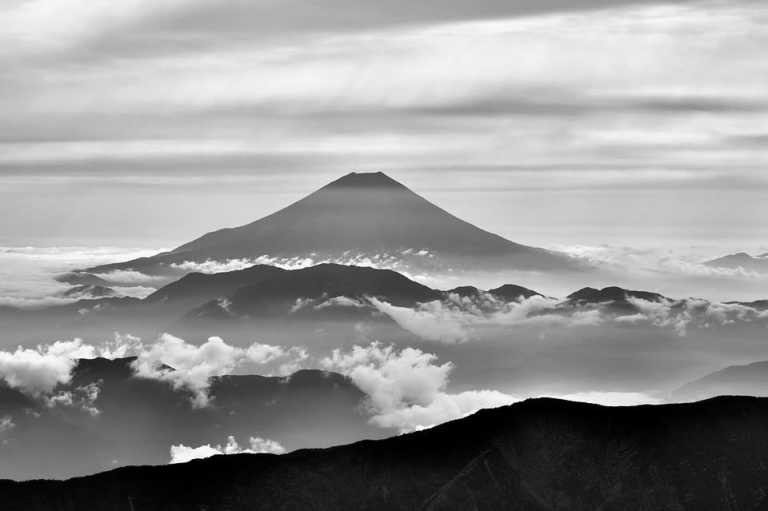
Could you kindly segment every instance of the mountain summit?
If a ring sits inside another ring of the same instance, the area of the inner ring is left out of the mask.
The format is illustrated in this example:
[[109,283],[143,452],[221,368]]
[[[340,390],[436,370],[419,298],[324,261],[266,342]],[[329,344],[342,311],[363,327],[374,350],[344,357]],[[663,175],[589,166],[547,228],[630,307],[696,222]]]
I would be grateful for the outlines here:
[[248,259],[264,256],[280,258],[312,256],[319,259],[336,260],[350,255],[381,256],[421,254],[421,258],[436,258],[455,266],[495,263],[509,269],[571,269],[575,264],[565,255],[515,243],[479,228],[458,218],[433,204],[382,172],[368,173],[353,172],[334,181],[281,210],[246,225],[210,232],[171,251],[147,258],[96,268],[100,271],[119,269],[147,270],[158,265],[188,261]]

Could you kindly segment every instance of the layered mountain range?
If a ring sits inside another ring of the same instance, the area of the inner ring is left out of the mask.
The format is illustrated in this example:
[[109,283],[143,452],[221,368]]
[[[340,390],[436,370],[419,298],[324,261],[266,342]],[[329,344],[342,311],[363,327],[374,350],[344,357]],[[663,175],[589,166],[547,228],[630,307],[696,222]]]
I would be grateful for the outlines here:
[[[487,290],[468,285],[446,290],[431,288],[392,270],[324,263],[314,266],[293,270],[267,265],[256,265],[240,270],[216,273],[190,273],[162,287],[143,299],[111,296],[83,299],[37,311],[24,311],[8,308],[5,315],[42,317],[49,316],[76,317],[82,320],[126,317],[138,314],[147,319],[159,318],[167,322],[192,322],[196,320],[222,320],[264,318],[275,320],[285,318],[314,320],[341,319],[387,320],[376,305],[376,301],[397,307],[417,308],[427,302],[440,301],[461,308],[471,303],[481,310],[492,311],[502,306],[537,297],[542,299],[536,313],[566,314],[578,310],[593,310],[619,317],[642,313],[651,304],[663,305],[669,312],[684,314],[708,307],[710,302],[698,299],[675,299],[653,292],[627,289],[616,286],[600,288],[584,287],[561,299],[547,297],[542,293],[519,285],[507,284]],[[731,312],[741,317],[740,308],[755,317],[763,317],[766,306],[763,301],[749,302],[724,302],[735,309]],[[72,288],[76,291],[92,285],[81,285]]]
[[174,444],[202,445],[222,443],[229,435],[244,442],[253,434],[278,439],[286,449],[329,446],[359,439],[381,437],[393,431],[372,426],[360,408],[366,395],[347,378],[337,373],[317,370],[300,370],[288,376],[228,375],[211,378],[208,391],[212,406],[196,407],[191,403],[189,390],[175,388],[166,381],[138,376],[133,365],[135,357],[111,359],[99,358],[78,360],[68,384],[60,385],[48,396],[32,397],[0,381],[0,419],[6,419],[7,428],[0,427],[0,475],[17,479],[75,476],[130,464],[163,464],[169,460],[169,447]]

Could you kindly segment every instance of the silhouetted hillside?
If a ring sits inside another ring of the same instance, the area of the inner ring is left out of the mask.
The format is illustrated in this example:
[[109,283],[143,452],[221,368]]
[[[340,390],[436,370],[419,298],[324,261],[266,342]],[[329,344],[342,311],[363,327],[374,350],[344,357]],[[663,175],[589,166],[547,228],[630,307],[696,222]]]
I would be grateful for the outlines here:
[[352,509],[381,510],[497,510],[538,511],[558,509],[644,511],[667,509],[701,511],[732,509],[765,509],[768,503],[768,399],[727,397],[691,404],[613,408],[549,399],[537,399],[487,411],[428,430],[379,441],[369,441],[323,450],[304,450],[285,455],[227,455],[173,466],[124,468],[85,478],[62,481],[0,482],[4,511],[28,511],[69,509],[166,511],[217,510],[329,510]]

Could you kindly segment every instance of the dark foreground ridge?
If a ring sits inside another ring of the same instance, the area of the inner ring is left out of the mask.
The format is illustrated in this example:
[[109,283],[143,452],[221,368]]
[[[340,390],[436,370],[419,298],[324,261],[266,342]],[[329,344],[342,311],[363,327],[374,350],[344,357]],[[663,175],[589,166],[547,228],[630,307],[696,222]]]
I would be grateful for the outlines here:
[[550,399],[537,399],[487,411],[428,430],[379,441],[368,441],[322,450],[304,450],[285,455],[241,455],[219,456],[182,465],[124,468],[88,477],[62,481],[0,482],[4,511],[67,510],[317,510],[565,510],[755,510],[768,508],[768,398],[723,397],[697,403],[614,408]]

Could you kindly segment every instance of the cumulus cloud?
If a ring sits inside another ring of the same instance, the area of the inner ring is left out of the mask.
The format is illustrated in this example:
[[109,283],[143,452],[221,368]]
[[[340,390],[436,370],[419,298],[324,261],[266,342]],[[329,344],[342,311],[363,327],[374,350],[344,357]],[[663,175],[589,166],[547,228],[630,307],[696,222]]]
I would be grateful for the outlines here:
[[0,377],[11,387],[35,397],[53,391],[56,386],[68,382],[73,368],[78,358],[92,358],[96,355],[94,347],[83,343],[79,338],[71,341],[57,341],[52,344],[33,348],[26,348],[18,347],[14,352],[0,351]]
[[101,381],[93,382],[83,386],[79,386],[71,390],[60,390],[52,394],[42,396],[45,405],[51,408],[58,406],[75,407],[80,409],[95,417],[101,413],[97,407],[96,402],[101,391]]
[[470,414],[481,408],[500,406],[514,402],[516,398],[496,391],[486,390],[477,390],[454,393],[447,392],[448,378],[454,366],[449,362],[438,364],[436,355],[409,347],[398,351],[395,347],[374,343],[367,346],[354,346],[350,351],[334,350],[331,355],[321,360],[320,364],[324,369],[337,371],[349,377],[367,396],[367,407],[372,416],[371,422],[381,427],[394,428],[404,432],[425,428]]
[[229,345],[219,337],[211,337],[204,343],[198,346],[164,332],[154,344],[142,347],[133,366],[138,376],[166,381],[176,389],[186,389],[193,393],[193,405],[203,407],[209,404],[209,392],[211,378],[233,373],[238,369],[258,367],[263,372],[271,363],[279,374],[288,374],[298,369],[302,361],[309,357],[305,350],[297,347],[287,348],[256,343],[245,349]]
[[222,454],[228,455],[233,454],[250,453],[254,454],[259,453],[282,454],[285,452],[285,448],[278,442],[272,440],[259,437],[249,437],[249,448],[241,447],[233,436],[228,436],[226,444],[213,446],[206,444],[196,447],[190,447],[183,444],[172,445],[170,449],[170,464],[183,463],[196,459],[200,459]]
[[11,416],[2,416],[0,419],[0,433],[7,432],[15,427],[15,423]]
[[435,301],[422,304],[417,308],[412,308],[396,306],[384,301],[371,297],[370,301],[378,310],[391,318],[405,329],[425,339],[449,342],[457,342],[466,340],[467,336],[461,316],[457,314],[455,310],[446,308],[441,301]]
[[114,359],[127,357],[138,353],[143,349],[144,345],[140,337],[129,334],[122,334],[116,331],[112,340],[104,342],[99,348],[98,352],[101,357],[113,360]]
[[79,339],[60,341],[31,348],[18,347],[14,352],[0,351],[0,378],[10,386],[34,397],[40,398],[49,406],[77,406],[94,415],[99,413],[94,404],[100,392],[99,383],[73,388],[58,388],[70,382],[72,370],[79,360],[100,357],[111,359],[136,356],[133,367],[137,376],[165,381],[177,389],[184,389],[193,393],[192,401],[195,406],[205,406],[209,404],[208,392],[211,378],[243,371],[255,371],[261,374],[288,375],[298,370],[309,357],[307,350],[300,347],[286,347],[255,343],[243,348],[230,345],[217,336],[198,346],[166,333],[153,342],[145,343],[141,338],[128,334],[116,333],[113,339],[96,345],[86,343]]

